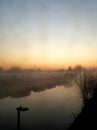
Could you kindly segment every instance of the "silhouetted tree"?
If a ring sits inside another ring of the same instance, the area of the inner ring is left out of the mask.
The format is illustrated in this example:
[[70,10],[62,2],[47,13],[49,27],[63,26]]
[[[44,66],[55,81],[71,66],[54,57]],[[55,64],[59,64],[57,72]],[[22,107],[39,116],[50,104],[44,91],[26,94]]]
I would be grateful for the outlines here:
[[64,69],[62,68],[57,71],[61,72],[64,72]]
[[3,70],[2,66],[1,68],[0,66],[0,72],[4,71]]
[[22,69],[18,67],[12,67],[12,69],[11,67],[9,71],[12,72],[18,72],[22,71]]
[[83,67],[80,65],[76,65],[74,69],[77,73],[78,72],[82,71]]
[[78,76],[76,81],[77,85],[80,89],[81,94],[80,92],[80,94],[83,101],[83,105],[85,105],[89,99],[93,96],[95,88],[97,89],[97,74],[94,72],[92,72],[88,70],[82,69],[84,70],[80,72],[79,76]]
[[78,80],[77,81],[78,87],[80,88],[80,92],[82,93],[80,93],[83,100],[83,106],[81,111],[77,116],[74,114],[73,114],[74,116],[73,117],[75,118],[73,122],[68,129],[69,130],[84,130],[82,129],[89,130],[96,130],[97,128],[97,119],[96,121],[97,115],[97,72],[94,71],[96,70],[86,70],[88,71],[84,70],[83,71],[79,76]]
[[72,67],[70,65],[68,68],[68,71],[72,71]]

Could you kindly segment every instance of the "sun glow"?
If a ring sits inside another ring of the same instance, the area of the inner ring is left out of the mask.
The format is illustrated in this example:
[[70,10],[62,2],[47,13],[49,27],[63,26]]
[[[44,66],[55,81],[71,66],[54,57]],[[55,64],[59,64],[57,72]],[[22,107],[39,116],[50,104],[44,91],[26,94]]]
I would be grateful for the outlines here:
[[[65,1],[58,2],[45,0],[44,5],[44,6],[40,5],[39,6],[40,2],[31,0],[33,1],[25,1],[25,2],[21,0],[23,3],[23,5],[18,3],[19,1],[17,0],[18,2],[13,2],[10,4],[7,2],[3,2],[3,0],[0,4],[0,14],[1,18],[0,27],[0,66],[6,67],[17,66],[24,68],[24,67],[29,68],[33,68],[33,66],[36,66],[42,68],[64,68],[68,66],[74,66],[78,64],[80,64],[86,66],[96,66],[97,62],[97,49],[96,51],[97,45],[97,35],[96,37],[97,31],[97,22],[96,18],[97,10],[94,5],[97,5],[95,4],[93,5],[95,9],[94,12],[93,12],[87,8],[84,7],[89,5],[88,4],[84,6],[83,7],[83,2],[79,5],[78,3],[71,5],[69,2],[65,3]],[[27,8],[26,13],[25,10],[26,6]],[[90,11],[90,13],[86,13]],[[41,7],[46,7],[44,8]]]

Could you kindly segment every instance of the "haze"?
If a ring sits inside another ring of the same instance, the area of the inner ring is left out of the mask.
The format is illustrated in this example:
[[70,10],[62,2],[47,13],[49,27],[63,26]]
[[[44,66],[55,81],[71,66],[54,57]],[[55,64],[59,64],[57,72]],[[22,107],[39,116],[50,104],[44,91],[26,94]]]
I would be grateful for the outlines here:
[[96,51],[97,45],[97,1],[93,0],[0,0],[0,66],[7,68],[13,66],[18,66],[24,68],[30,68],[35,66],[42,68],[56,68],[67,67],[68,65],[75,66],[76,64],[80,64],[84,66],[96,66],[97,62],[97,49]]

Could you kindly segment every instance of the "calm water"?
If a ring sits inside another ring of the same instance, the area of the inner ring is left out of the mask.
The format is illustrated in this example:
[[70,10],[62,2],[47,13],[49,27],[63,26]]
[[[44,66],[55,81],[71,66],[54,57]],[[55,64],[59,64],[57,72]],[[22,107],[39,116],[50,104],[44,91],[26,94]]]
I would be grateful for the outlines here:
[[6,98],[0,99],[0,130],[17,130],[17,114],[16,107],[21,106],[25,107],[29,107],[29,111],[23,112],[21,112],[21,130],[64,130],[62,129],[66,130],[66,129],[70,124],[73,120],[72,112],[73,113],[77,113],[80,111],[81,105],[81,101],[78,95],[78,91],[75,86],[67,88],[63,86],[55,86],[57,87],[50,89],[45,90],[47,91],[38,92],[34,92],[32,91],[30,96],[19,98],[12,98],[8,97]]

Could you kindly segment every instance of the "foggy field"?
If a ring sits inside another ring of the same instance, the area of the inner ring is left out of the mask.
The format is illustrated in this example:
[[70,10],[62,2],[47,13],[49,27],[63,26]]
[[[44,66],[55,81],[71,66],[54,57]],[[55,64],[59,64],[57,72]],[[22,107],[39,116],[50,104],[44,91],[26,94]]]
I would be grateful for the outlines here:
[[64,72],[54,71],[56,72],[51,71],[50,73],[49,71],[33,72],[26,71],[20,72],[5,72],[7,71],[0,73],[0,98],[7,97],[9,96],[17,98],[19,97],[26,96],[30,95],[31,91],[37,92],[47,90],[45,89],[49,89],[58,86],[56,85],[61,85],[70,86],[71,82],[71,81],[73,77],[72,75],[70,76],[66,74],[65,76]]
[[63,76],[61,75],[65,73],[61,72],[50,72],[46,71],[48,72],[42,71],[40,72],[36,71],[30,72],[32,71],[28,72],[30,71],[15,72],[5,72],[7,71],[0,73],[0,79],[4,79],[2,78],[6,79],[10,79],[14,77],[16,77],[22,79],[34,79],[32,80],[37,79],[48,79],[50,77],[56,77]]

